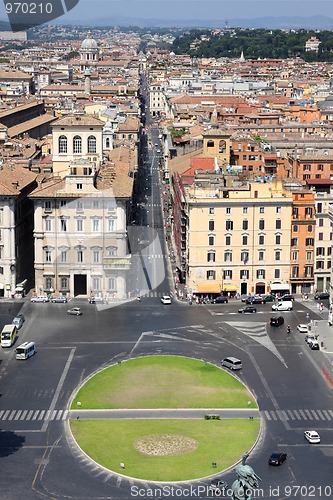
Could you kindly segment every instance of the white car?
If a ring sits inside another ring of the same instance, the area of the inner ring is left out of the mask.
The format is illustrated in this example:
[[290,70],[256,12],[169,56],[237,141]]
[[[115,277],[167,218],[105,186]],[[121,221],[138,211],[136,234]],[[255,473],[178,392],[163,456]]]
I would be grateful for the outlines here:
[[162,304],[167,305],[167,304],[171,304],[171,297],[167,295],[163,295],[161,298],[161,300]]
[[304,436],[307,440],[309,443],[314,444],[320,443],[320,438],[319,434],[315,431],[313,430],[309,430],[311,431],[306,431],[304,432]]
[[42,302],[44,303],[49,302],[49,297],[46,295],[42,295],[40,296],[36,296],[32,297],[30,301],[33,302]]
[[305,340],[307,344],[311,345],[312,343],[317,341],[317,338],[313,335],[306,335]]
[[308,325],[304,324],[300,324],[298,325],[297,326],[297,330],[301,333],[307,334],[309,333],[308,330]]

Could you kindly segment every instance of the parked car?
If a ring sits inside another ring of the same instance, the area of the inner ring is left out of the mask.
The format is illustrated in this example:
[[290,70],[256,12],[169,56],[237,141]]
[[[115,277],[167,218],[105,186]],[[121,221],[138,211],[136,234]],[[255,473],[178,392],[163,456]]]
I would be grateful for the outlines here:
[[264,298],[261,296],[256,296],[252,297],[248,297],[245,302],[247,304],[263,304],[264,302]]
[[12,322],[16,327],[18,331],[21,327],[22,327],[25,320],[25,318],[23,314],[18,314],[13,318]]
[[313,342],[317,341],[317,339],[314,335],[310,334],[308,335],[306,335],[305,338],[306,343],[310,345]]
[[217,478],[212,480],[210,486],[209,485],[209,490],[218,495],[224,491],[228,489],[228,484],[223,480],[219,478]]
[[104,301],[102,297],[97,297],[93,296],[88,299],[89,304],[104,303]]
[[270,318],[270,326],[280,327],[283,323],[284,325],[284,318],[281,316],[274,316]]
[[224,296],[220,296],[215,299],[214,298],[212,302],[213,304],[224,303],[228,303],[228,298]]
[[67,314],[71,315],[75,315],[77,316],[82,315],[82,312],[80,308],[78,307],[74,307],[72,308],[68,310],[67,309]]
[[287,456],[288,455],[284,452],[273,452],[270,457],[268,461],[269,465],[280,465],[286,460]]
[[68,302],[66,297],[64,296],[60,296],[56,297],[53,297],[51,300],[52,303],[66,303]]
[[250,296],[252,295],[248,296],[242,297],[241,301],[245,303],[246,301],[251,299],[255,296]]
[[290,294],[284,294],[281,298],[280,300],[283,301],[293,301],[294,299],[294,295]]
[[309,333],[308,326],[307,324],[299,324],[298,326],[297,324],[297,329],[300,333],[307,334]]
[[161,303],[165,305],[171,304],[172,303],[171,298],[169,295],[162,295],[161,299]]
[[330,294],[327,292],[323,292],[319,293],[316,293],[314,297],[316,301],[317,300],[323,300],[328,299],[330,298]]
[[309,430],[311,431],[306,431],[304,432],[304,436],[307,440],[309,443],[314,444],[320,443],[320,438],[319,433],[313,430]]
[[320,346],[318,341],[316,339],[314,342],[313,340],[310,344],[309,342],[309,348],[310,346],[311,350],[320,350]]
[[275,302],[276,299],[274,295],[268,294],[270,295],[266,295],[263,297],[264,299],[265,304],[267,302]]
[[245,306],[238,310],[239,313],[249,314],[247,313],[256,313],[257,311],[255,307],[251,306]]
[[44,303],[49,302],[49,297],[46,295],[42,295],[38,296],[35,296],[30,299],[32,303],[38,302],[42,302]]

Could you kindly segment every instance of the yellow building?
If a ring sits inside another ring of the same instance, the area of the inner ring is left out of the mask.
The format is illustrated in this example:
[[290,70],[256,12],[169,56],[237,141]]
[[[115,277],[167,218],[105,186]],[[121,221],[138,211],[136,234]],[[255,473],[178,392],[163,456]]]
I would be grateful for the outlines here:
[[267,293],[271,290],[271,284],[283,283],[289,285],[290,263],[290,239],[292,208],[292,194],[284,189],[281,182],[259,183],[242,182],[235,177],[221,174],[203,173],[195,175],[195,180],[187,189],[188,226],[186,247],[187,253],[187,261],[186,280],[190,293],[209,294],[227,292],[244,294]]

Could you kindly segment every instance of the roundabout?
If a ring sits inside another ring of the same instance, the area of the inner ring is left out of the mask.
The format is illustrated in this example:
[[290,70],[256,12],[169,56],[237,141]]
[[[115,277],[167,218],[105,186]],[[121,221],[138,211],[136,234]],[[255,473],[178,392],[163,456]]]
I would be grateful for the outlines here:
[[246,387],[235,377],[219,367],[196,359],[177,356],[148,356],[133,359],[113,365],[95,374],[84,383],[72,401],[70,428],[78,447],[96,463],[109,470],[135,479],[163,482],[170,482],[194,480],[224,471],[240,460],[245,450],[253,448],[260,431],[260,421],[255,400]]

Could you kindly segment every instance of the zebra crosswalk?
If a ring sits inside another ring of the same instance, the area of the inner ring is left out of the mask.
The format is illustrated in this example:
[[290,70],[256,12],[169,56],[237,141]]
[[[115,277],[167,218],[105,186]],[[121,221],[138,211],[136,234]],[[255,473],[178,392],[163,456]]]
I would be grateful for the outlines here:
[[68,410],[27,410],[19,409],[17,410],[0,410],[0,421],[34,421],[57,420],[66,420],[68,415]]
[[294,409],[292,410],[266,410],[262,412],[267,420],[272,421],[282,420],[283,421],[294,421],[298,420],[309,421],[329,421],[333,420],[333,410],[324,410],[302,409]]
[[[285,410],[267,410],[261,411],[261,415],[265,417],[267,421],[313,421],[317,422],[322,421],[333,421],[333,410],[317,409],[289,409]],[[23,409],[9,410],[0,410],[0,421],[46,421],[55,421],[66,420],[69,416],[69,410],[33,410]]]

